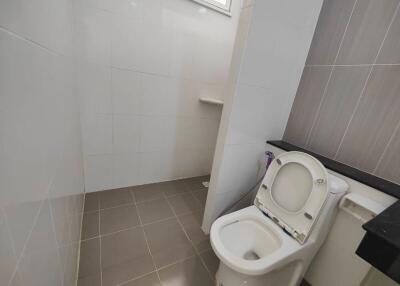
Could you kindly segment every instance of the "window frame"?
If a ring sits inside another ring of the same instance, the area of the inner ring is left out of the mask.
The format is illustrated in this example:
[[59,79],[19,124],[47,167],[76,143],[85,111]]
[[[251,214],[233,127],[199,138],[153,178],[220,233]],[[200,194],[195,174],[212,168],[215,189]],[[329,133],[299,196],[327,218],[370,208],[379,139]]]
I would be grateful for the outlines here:
[[232,1],[234,0],[226,0],[226,4],[225,5],[220,3],[217,2],[219,1],[211,0],[191,0],[205,7],[212,9],[225,15],[231,17],[232,13],[231,12]]

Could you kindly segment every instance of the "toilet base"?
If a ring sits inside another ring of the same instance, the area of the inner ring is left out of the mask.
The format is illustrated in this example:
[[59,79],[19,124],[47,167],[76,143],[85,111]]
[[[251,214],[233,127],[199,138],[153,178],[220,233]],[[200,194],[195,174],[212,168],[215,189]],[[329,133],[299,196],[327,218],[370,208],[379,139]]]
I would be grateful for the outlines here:
[[300,284],[301,278],[301,263],[299,262],[292,263],[278,270],[268,273],[261,275],[248,275],[237,272],[233,270],[223,263],[221,261],[218,270],[216,274],[216,286],[295,286]]

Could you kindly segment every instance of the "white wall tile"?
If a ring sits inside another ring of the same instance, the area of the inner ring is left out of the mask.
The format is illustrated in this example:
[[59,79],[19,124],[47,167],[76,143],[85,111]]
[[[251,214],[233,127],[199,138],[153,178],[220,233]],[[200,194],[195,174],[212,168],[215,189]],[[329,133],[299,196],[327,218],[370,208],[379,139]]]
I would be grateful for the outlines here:
[[129,0],[87,0],[88,5],[94,7],[101,9],[106,10],[113,13],[128,17],[140,23],[143,21],[143,8],[144,4],[149,1],[137,0],[133,0],[135,1]]
[[112,113],[111,86],[111,72],[108,68],[98,65],[87,63],[82,63],[79,67],[77,76],[78,80],[78,93],[80,97],[81,102],[80,106],[81,112],[86,113]]
[[112,82],[113,114],[141,114],[141,109],[143,97],[143,93],[142,74],[124,70],[112,69]]
[[155,115],[157,116],[162,115],[166,116],[167,115],[172,116],[176,115],[181,107],[181,103],[178,92],[178,81],[174,79],[168,77],[152,75],[143,75],[143,90],[142,109],[141,113],[145,115]]
[[[68,199],[75,196],[82,199],[83,191],[82,152],[77,88],[76,61],[74,57],[74,1],[62,0],[47,0],[29,1],[23,0],[0,2],[0,181],[0,253],[0,285],[61,285],[63,270],[60,266],[57,245],[48,200],[57,198],[57,201],[71,201],[71,203],[52,205],[53,214],[68,213],[77,213],[80,222],[82,206],[78,198]],[[62,223],[56,225],[59,241],[65,241],[71,232],[79,233],[81,226]],[[11,244],[14,257],[10,256],[9,245]],[[15,274],[11,282],[9,277],[11,272]],[[71,258],[77,260],[77,252]],[[72,267],[74,263],[67,262],[68,266]],[[68,204],[68,211],[63,210]],[[18,265],[14,263],[20,258]]]
[[113,169],[113,187],[123,187],[132,186],[140,184],[140,153],[128,153],[124,154],[113,154],[113,159],[112,163]]
[[144,152],[140,153],[140,180],[142,184],[169,180],[174,179],[180,177],[178,166],[179,157],[180,155],[178,149],[174,152],[168,151],[160,151]]
[[112,131],[112,114],[83,114],[83,138],[85,154],[91,155],[98,154],[112,154],[112,138],[113,140]]
[[[263,142],[270,138],[281,138],[286,122],[285,117],[288,113],[284,113],[287,101],[285,96],[265,88],[239,84],[236,88],[236,95],[232,111],[238,116],[231,118],[230,126],[227,137],[227,144],[251,144]],[[270,128],[264,128],[267,121]]]
[[[309,41],[307,35],[312,34],[314,30],[310,28],[315,21],[315,17],[311,16],[319,13],[320,7],[318,1],[313,1],[314,7],[307,9],[305,4],[301,7],[288,9],[289,6],[293,6],[291,2],[286,0],[279,3],[274,3],[267,1],[256,1],[254,14],[262,14],[264,15],[257,18],[257,15],[253,17],[253,22],[249,31],[249,39],[255,39],[248,42],[243,60],[243,66],[239,81],[240,83],[256,85],[266,87],[277,87],[284,86],[292,82],[298,72],[298,66],[304,65],[304,54],[307,55],[308,49],[299,49],[295,50],[291,47],[303,45],[305,41]],[[301,63],[297,64],[300,59]]]
[[113,156],[111,155],[93,155],[85,157],[85,188],[86,192],[90,192],[109,189],[113,187],[113,160],[112,162]]
[[30,201],[24,203],[16,204],[7,206],[4,210],[5,215],[7,218],[8,226],[13,243],[16,257],[20,256],[25,245],[27,241],[29,234],[34,226],[35,219],[40,209],[41,201]]
[[210,83],[222,83],[226,81],[228,77],[230,64],[230,57],[222,57],[221,55],[225,53],[232,55],[232,43],[225,43],[215,39],[205,36],[200,37],[196,37],[194,41],[193,54],[193,71],[192,78],[205,82]]
[[170,62],[171,44],[171,39],[172,33],[170,29],[159,26],[146,26],[142,26],[141,34],[140,51],[139,49],[142,71],[144,72],[161,75],[168,75],[169,73]]
[[122,17],[119,15],[113,15],[112,20],[111,32],[112,36],[112,66],[123,69],[128,69],[138,71],[143,69],[142,62],[142,51],[143,33],[139,24],[134,20],[133,20],[128,17]]
[[83,60],[107,66],[111,65],[111,33],[113,32],[111,28],[111,14],[99,9],[84,6],[77,9],[76,21],[77,39],[77,49],[79,57]]
[[193,69],[194,61],[194,53],[195,41],[194,43],[195,36],[191,33],[179,30],[173,30],[171,37],[171,48],[170,75],[181,78],[192,78]]
[[0,281],[6,284],[11,280],[16,264],[17,260],[15,256],[11,239],[10,235],[7,228],[6,222],[2,213],[0,211],[0,270]]
[[59,53],[66,54],[71,54],[72,50],[73,26],[73,10],[72,1],[64,0],[39,0],[35,2],[27,0],[5,0],[0,2],[0,26],[1,26],[21,36],[29,39]]
[[177,120],[175,117],[157,116],[142,116],[141,131],[140,151],[169,150],[173,149],[176,143],[177,137]]
[[117,154],[135,152],[139,151],[140,147],[140,132],[141,118],[140,116],[124,115],[113,115],[113,154]]
[[62,274],[55,235],[53,227],[49,203],[46,199],[42,204],[37,220],[27,243],[26,248],[19,264],[19,271],[23,282],[32,285],[62,285]]

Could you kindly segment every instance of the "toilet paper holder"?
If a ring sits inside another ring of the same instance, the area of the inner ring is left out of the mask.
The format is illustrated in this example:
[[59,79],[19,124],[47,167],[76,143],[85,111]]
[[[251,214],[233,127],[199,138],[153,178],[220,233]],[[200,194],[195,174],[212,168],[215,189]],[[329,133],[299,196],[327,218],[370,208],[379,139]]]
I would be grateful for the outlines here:
[[349,193],[342,198],[339,205],[339,208],[351,215],[363,223],[367,223],[366,222],[373,218],[385,209],[385,207],[377,202],[371,199],[359,194],[355,193]]

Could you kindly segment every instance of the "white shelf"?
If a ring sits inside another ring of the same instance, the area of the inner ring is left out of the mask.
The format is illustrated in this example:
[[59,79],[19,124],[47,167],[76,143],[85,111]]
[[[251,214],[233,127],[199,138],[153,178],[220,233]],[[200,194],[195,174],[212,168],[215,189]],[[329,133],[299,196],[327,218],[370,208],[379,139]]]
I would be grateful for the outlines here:
[[207,97],[202,97],[198,99],[200,100],[200,102],[208,104],[210,104],[222,106],[225,103],[221,100]]

